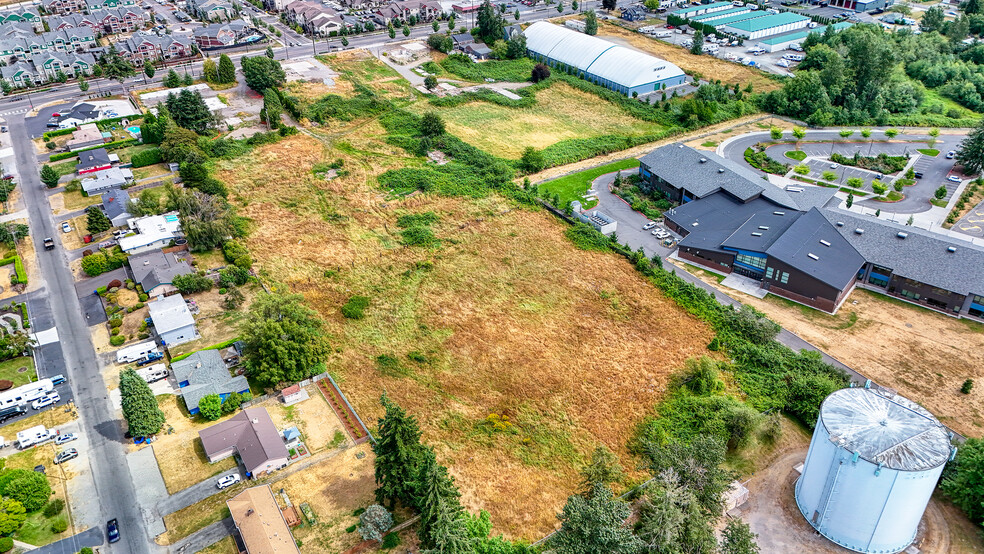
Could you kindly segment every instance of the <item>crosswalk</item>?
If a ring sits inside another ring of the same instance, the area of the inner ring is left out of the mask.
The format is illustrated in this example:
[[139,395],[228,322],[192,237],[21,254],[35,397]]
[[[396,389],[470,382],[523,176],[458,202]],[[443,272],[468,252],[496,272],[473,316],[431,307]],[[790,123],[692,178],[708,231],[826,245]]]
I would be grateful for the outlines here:
[[26,113],[31,110],[28,108],[23,108],[21,109],[8,111],[4,112],[0,112],[0,116],[14,115],[19,114]]

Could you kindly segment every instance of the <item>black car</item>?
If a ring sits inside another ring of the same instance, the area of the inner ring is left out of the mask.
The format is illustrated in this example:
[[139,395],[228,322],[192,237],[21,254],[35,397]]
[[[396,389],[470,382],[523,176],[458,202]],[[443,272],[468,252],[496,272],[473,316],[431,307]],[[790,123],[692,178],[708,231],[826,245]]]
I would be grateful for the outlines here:
[[119,541],[120,537],[118,523],[117,519],[108,520],[107,524],[107,528],[108,542],[113,543]]
[[918,172],[914,172],[914,176],[916,179],[920,179],[923,178],[923,174],[924,173],[916,171]]

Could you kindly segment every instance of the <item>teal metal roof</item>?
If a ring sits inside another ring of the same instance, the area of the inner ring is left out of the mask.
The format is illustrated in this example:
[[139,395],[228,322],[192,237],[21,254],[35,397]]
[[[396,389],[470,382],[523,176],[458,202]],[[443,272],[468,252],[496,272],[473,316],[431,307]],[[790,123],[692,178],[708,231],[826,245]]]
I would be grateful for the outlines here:
[[761,18],[770,15],[760,10],[758,11],[753,11],[748,13],[735,15],[719,20],[715,20],[708,23],[718,27],[738,22],[757,18]]
[[792,12],[785,12],[783,13],[770,15],[760,18],[729,24],[729,26],[737,30],[745,31],[750,33],[801,21],[809,21],[809,18]]
[[674,16],[675,15],[682,17],[687,17],[687,14],[695,13],[699,11],[705,10],[717,7],[728,6],[732,6],[731,2],[715,2],[708,4],[699,6],[695,6],[686,8],[672,12]]
[[751,8],[743,7],[736,7],[732,8],[699,15],[691,18],[694,21],[703,21],[709,18],[713,18],[717,17],[719,18],[734,15],[741,13],[748,13]]
[[[798,31],[794,33],[780,35],[759,41],[759,44],[772,45],[796,40],[805,39],[809,34],[816,33],[824,33],[827,26],[819,26],[815,28],[803,31]],[[852,23],[846,22],[840,22],[832,25],[835,31],[839,31],[852,25]]]

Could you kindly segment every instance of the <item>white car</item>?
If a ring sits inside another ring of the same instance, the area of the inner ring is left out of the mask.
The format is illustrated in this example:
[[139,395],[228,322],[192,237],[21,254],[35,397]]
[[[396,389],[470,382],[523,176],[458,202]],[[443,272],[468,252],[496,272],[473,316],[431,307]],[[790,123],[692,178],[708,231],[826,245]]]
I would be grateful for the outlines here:
[[241,476],[237,473],[225,476],[217,480],[217,485],[218,489],[223,489],[232,486],[241,481]]
[[652,221],[650,221],[643,226],[643,230],[647,230],[651,229],[656,226],[656,223]]
[[56,437],[55,442],[56,445],[61,445],[78,439],[78,435],[71,433],[64,433],[66,434],[61,434]]
[[952,159],[955,157],[956,153],[955,151],[951,150],[952,151],[948,151],[945,157],[947,158],[945,159]]
[[69,223],[66,221],[61,224],[61,228],[63,232],[64,233],[68,233],[71,231],[71,227]]
[[958,176],[954,175],[950,175],[947,179],[949,181],[957,183],[961,182],[961,180]]
[[57,393],[53,393],[46,396],[44,396],[33,402],[32,409],[39,410],[56,403],[61,399]]
[[839,165],[835,163],[831,163],[830,166],[831,169],[836,169],[840,166]]

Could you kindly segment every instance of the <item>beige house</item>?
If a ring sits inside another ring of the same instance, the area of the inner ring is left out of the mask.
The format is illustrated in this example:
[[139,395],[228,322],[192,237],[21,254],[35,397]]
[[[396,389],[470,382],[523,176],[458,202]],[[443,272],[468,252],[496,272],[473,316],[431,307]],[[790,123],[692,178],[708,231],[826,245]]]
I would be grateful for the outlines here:
[[249,488],[227,501],[228,508],[248,554],[299,554],[299,550],[286,521],[269,485]]

